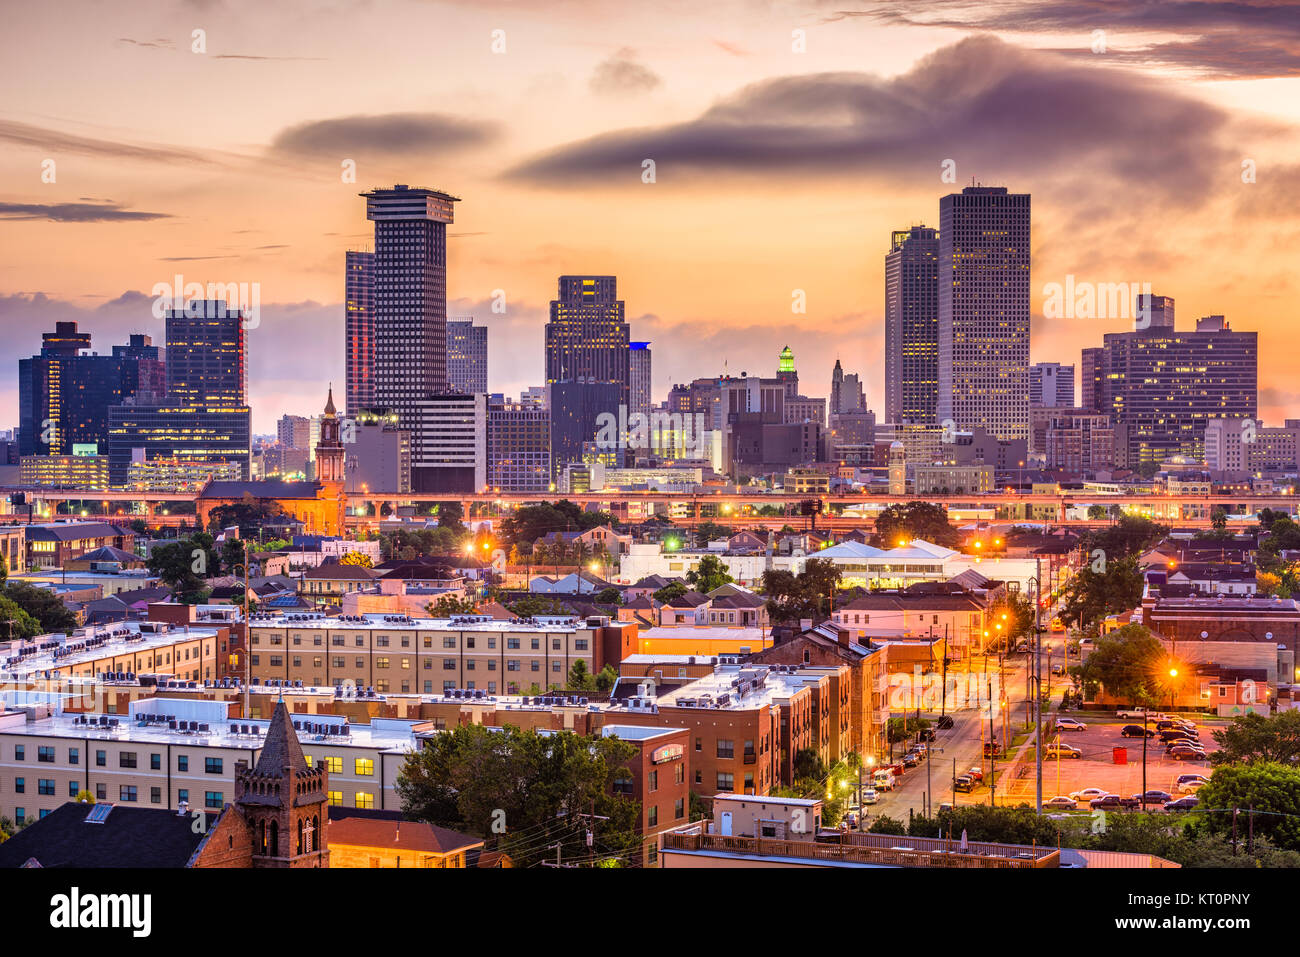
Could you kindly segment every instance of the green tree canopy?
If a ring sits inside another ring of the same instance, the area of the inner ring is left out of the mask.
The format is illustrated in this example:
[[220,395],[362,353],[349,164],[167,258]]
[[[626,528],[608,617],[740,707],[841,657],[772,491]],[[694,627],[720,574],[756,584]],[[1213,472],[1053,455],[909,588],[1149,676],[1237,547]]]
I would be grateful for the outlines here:
[[1207,784],[1196,793],[1199,799],[1198,809],[1211,829],[1221,833],[1233,829],[1233,809],[1237,809],[1239,833],[1243,828],[1243,818],[1248,814],[1254,818],[1254,832],[1268,838],[1279,847],[1291,850],[1300,850],[1300,769],[1275,762],[1263,762],[1247,765],[1226,765],[1217,767]]
[[1233,764],[1267,762],[1294,764],[1300,760],[1300,711],[1286,710],[1271,716],[1252,714],[1235,717],[1227,727],[1214,730],[1213,735],[1220,749],[1212,754],[1214,764]]
[[699,593],[707,593],[725,584],[731,583],[735,580],[729,573],[726,567],[719,557],[712,555],[705,555],[700,561],[696,569],[687,573],[687,580]]
[[1092,652],[1082,664],[1070,670],[1080,680],[1085,692],[1094,693],[1099,686],[1109,695],[1132,704],[1150,704],[1159,699],[1163,679],[1162,668],[1168,657],[1162,644],[1142,625],[1130,624],[1099,638]]
[[[38,625],[37,634],[49,634],[59,632],[70,632],[77,627],[76,616],[68,609],[59,596],[49,589],[38,588],[29,583],[21,581],[9,581],[0,590],[0,596],[9,601]],[[15,615],[15,627],[30,630],[30,621]],[[0,610],[12,614],[7,609]]]
[[1135,557],[1110,558],[1108,553],[1092,559],[1084,558],[1088,562],[1070,581],[1065,590],[1061,618],[1066,621],[1081,621],[1087,626],[1110,614],[1132,609],[1142,601],[1142,579]]
[[956,546],[960,540],[960,532],[950,523],[945,508],[928,502],[910,502],[887,506],[876,518],[872,544],[881,547],[895,547],[900,540],[920,539],[947,547]]
[[766,606],[773,621],[784,623],[796,623],[807,618],[815,623],[826,620],[830,616],[832,592],[838,587],[842,574],[838,566],[830,559],[807,559],[803,573],[797,575],[787,570],[770,570],[764,573],[761,580],[761,590],[767,597]]

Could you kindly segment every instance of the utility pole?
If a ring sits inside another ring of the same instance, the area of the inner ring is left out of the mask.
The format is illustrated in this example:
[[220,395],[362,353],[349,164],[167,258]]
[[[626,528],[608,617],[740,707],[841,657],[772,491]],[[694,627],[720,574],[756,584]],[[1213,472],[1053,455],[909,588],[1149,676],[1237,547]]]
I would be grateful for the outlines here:
[[941,714],[942,719],[946,714],[946,679],[948,660],[949,638],[949,633],[948,624],[945,622],[944,631],[944,644],[942,662]]
[[1042,675],[1041,671],[1042,659],[1041,655],[1040,610],[1041,578],[1041,559],[1036,559],[1036,566],[1034,598],[1034,653],[1035,657],[1034,668],[1035,673],[1034,692],[1036,784],[1036,814],[1041,817],[1042,813],[1042,761],[1043,757],[1042,742],[1041,685]]
[[[992,746],[992,753],[990,759],[990,806],[995,806],[995,774],[996,756],[998,752],[998,745],[995,735],[991,679],[986,678],[990,728],[989,735]],[[986,669],[987,667],[987,656],[986,658]]]

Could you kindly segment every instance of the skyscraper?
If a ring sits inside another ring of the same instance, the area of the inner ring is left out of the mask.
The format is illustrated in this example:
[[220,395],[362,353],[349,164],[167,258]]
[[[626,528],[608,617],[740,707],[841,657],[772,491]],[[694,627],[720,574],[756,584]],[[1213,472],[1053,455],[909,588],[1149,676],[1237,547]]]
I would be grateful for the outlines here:
[[446,265],[446,226],[453,222],[456,197],[442,191],[398,185],[361,194],[367,201],[367,218],[374,222],[375,236],[372,269],[372,307],[374,340],[373,405],[397,414],[400,427],[412,430],[412,462],[421,460],[426,437],[416,425],[422,402],[447,390]]
[[833,369],[831,391],[829,399],[829,410],[832,415],[844,413],[854,413],[866,410],[865,394],[857,373],[845,374],[838,358]]
[[612,276],[560,276],[557,299],[550,303],[550,319],[545,328],[545,362],[552,435],[552,468],[555,473],[571,462],[580,461],[584,447],[596,439],[597,419],[603,414],[618,416],[620,405],[628,406],[630,390],[630,330],[625,318],[625,303],[617,298],[616,278]]
[[349,415],[355,416],[362,410],[373,408],[374,403],[374,367],[375,355],[373,301],[373,281],[374,253],[348,250],[345,261],[345,350],[346,408]]
[[246,344],[243,313],[219,300],[197,300],[166,313],[167,395],[145,403],[132,396],[107,409],[110,482],[118,486],[126,482],[132,465],[164,459],[212,465],[237,464],[243,477],[249,476],[251,453],[251,411],[246,402]]
[[550,414],[545,408],[530,408],[502,401],[488,407],[488,438],[487,443],[488,465],[487,485],[496,490],[515,492],[547,492],[552,480],[550,463],[551,453]]
[[487,327],[474,325],[472,317],[453,319],[447,321],[447,371],[450,390],[464,393],[486,393],[488,389],[488,360]]
[[220,300],[193,300],[184,307],[168,310],[165,317],[167,350],[167,392],[171,400],[182,404],[243,406],[247,401],[246,335],[243,314]]
[[1006,188],[972,186],[941,198],[939,236],[938,421],[952,420],[959,429],[983,428],[1000,439],[1028,438],[1030,327],[1030,194],[1010,194]]
[[1075,390],[1074,377],[1075,369],[1073,365],[1063,365],[1059,363],[1046,362],[1033,364],[1030,368],[1030,407],[1054,407],[1073,408]]
[[933,424],[936,420],[938,396],[938,322],[939,241],[936,229],[918,226],[905,230],[894,230],[891,235],[891,246],[885,261],[885,420],[892,423]]
[[630,346],[629,369],[629,413],[649,414],[652,404],[652,355],[649,342],[631,342]]
[[1255,419],[1257,411],[1257,333],[1233,331],[1222,315],[1198,318],[1195,331],[1178,332],[1171,327],[1149,328],[1140,313],[1133,331],[1105,334],[1102,408],[1117,425],[1116,457],[1129,468],[1152,467],[1174,454],[1199,459],[1205,454],[1205,427],[1211,418]]
[[1080,407],[1098,412],[1104,408],[1104,388],[1103,377],[1104,373],[1105,351],[1102,347],[1084,348],[1081,352],[1080,377]]
[[94,449],[93,454],[107,451],[109,407],[127,399],[154,400],[165,390],[165,366],[159,349],[152,345],[148,336],[132,335],[128,345],[114,346],[111,355],[90,355],[91,333],[78,331],[76,322],[57,322],[55,332],[43,334],[40,354],[19,360],[19,425],[16,444],[20,455],[69,455]]

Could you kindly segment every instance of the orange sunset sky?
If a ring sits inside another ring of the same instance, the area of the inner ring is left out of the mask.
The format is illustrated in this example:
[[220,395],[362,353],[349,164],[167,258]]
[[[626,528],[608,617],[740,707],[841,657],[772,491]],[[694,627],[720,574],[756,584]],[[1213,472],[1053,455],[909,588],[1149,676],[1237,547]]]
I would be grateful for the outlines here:
[[[1170,2],[716,2],[326,2],[230,0],[5,3],[0,81],[0,317],[4,324],[0,427],[17,424],[16,359],[32,354],[56,319],[77,319],[102,353],[133,331],[163,338],[149,292],[178,273],[190,282],[258,282],[263,314],[249,341],[254,430],[271,432],[279,414],[318,412],[329,380],[343,388],[343,252],[370,242],[360,190],[396,182],[443,188],[461,197],[449,242],[448,311],[488,325],[491,390],[512,394],[542,380],[542,325],[560,273],[615,273],[635,339],[652,341],[656,399],[673,383],[723,371],[772,374],[782,345],[792,345],[806,394],[826,395],[834,359],[865,378],[870,406],[882,413],[883,263],[891,229],[937,222],[939,196],[973,180],[1033,194],[1033,361],[1071,362],[1124,319],[1043,319],[1044,285],[1065,282],[1139,282],[1176,299],[1180,328],[1211,312],[1260,335],[1261,416],[1271,425],[1300,412],[1294,368],[1300,205],[1300,10],[1290,4]],[[506,314],[488,309],[495,289],[505,290]],[[656,183],[642,183],[642,160],[656,161]],[[790,311],[795,289],[806,292],[807,314]],[[940,181],[944,160],[955,162],[957,184]],[[343,182],[343,161],[355,160],[356,182]]]

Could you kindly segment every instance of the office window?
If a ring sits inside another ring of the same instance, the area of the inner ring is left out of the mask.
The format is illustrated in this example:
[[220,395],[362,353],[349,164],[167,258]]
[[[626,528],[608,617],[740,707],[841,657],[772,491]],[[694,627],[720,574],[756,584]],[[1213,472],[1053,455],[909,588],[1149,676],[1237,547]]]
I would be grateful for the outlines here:
[[323,759],[327,771],[332,774],[338,774],[342,773],[342,758],[338,756],[325,756]]
[[25,761],[25,745],[15,745],[14,752],[16,761]]
[[507,670],[513,672],[519,670],[519,660],[507,660]]
[[734,757],[734,740],[730,739],[717,739],[717,757],[729,759]]
[[651,770],[647,777],[647,791],[652,793],[658,790],[658,770]]
[[373,759],[363,759],[359,758],[355,760],[355,774],[359,776],[369,776],[373,775]]
[[685,801],[681,797],[675,800],[674,811],[675,819],[681,820],[685,815]]
[[189,796],[188,789],[180,788],[177,792],[177,797],[178,803],[184,802],[188,802]]
[[283,656],[273,655],[270,658],[270,666],[274,668],[283,667]]
[[647,811],[647,827],[655,827],[658,823],[658,819],[657,806],[651,805]]
[[516,638],[507,638],[507,649],[512,650],[518,650],[520,647],[520,639]]
[[123,802],[137,802],[137,787],[132,785],[122,785],[120,788],[120,800]]
[[205,773],[212,774],[221,774],[223,771],[223,758],[205,757]]
[[530,663],[530,671],[535,672],[540,671],[540,662],[534,659]]
[[445,636],[443,639],[443,647],[449,649],[454,649],[456,646],[456,640],[454,636]]
[[15,792],[20,794],[25,793],[25,778],[21,777],[16,777],[14,785]]
[[733,773],[717,772],[717,788],[718,792],[732,792],[734,785],[734,777]]
[[96,801],[102,801],[107,800],[107,796],[106,785],[102,783],[96,783]]
[[378,669],[389,669],[389,659],[386,657],[379,657],[375,659],[375,667]]
[[162,799],[160,787],[151,787],[150,792],[150,799],[152,804],[160,804]]
[[342,806],[342,791],[327,791],[328,804],[332,806]]
[[107,763],[107,754],[106,750],[98,749],[100,750],[96,750],[96,755],[95,762],[97,767],[105,767]]
[[25,822],[25,809],[21,807],[15,807],[15,823],[20,825]]
[[355,796],[355,807],[359,809],[371,809],[374,805],[374,795],[367,792],[357,792]]
[[150,770],[161,770],[161,753],[151,753],[150,758]]
[[589,647],[589,643],[588,639],[574,639],[574,648],[578,651],[586,651]]
[[532,638],[530,641],[531,650],[540,650],[540,640],[537,638]]
[[76,779],[68,781],[68,797],[75,798],[80,792],[80,788],[79,783]]
[[224,794],[220,791],[205,791],[205,807],[209,809],[219,810],[223,808],[224,804]]
[[55,759],[55,749],[51,746],[38,746],[38,762],[50,763],[54,763]]
[[54,779],[38,779],[38,794],[53,796],[56,792],[56,783]]
[[69,756],[68,760],[70,765],[79,765],[79,748],[69,748]]
[[177,760],[177,770],[180,772],[188,772],[188,755],[178,755]]

